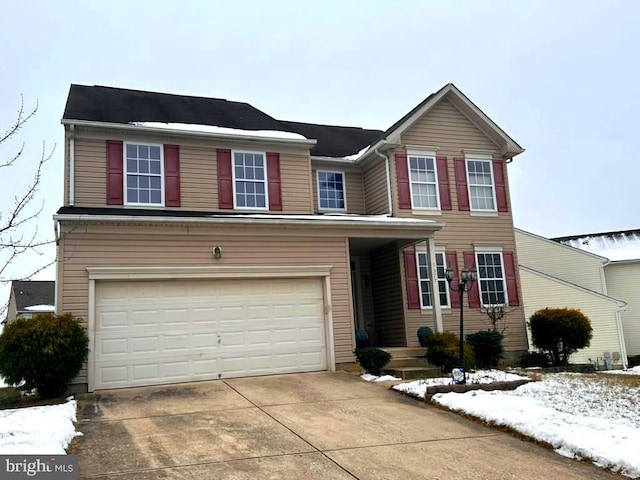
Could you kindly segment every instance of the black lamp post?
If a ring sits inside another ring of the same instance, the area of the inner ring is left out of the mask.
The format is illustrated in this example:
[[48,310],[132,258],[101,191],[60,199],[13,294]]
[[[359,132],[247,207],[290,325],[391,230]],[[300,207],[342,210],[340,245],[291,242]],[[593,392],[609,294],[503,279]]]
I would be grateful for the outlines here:
[[468,292],[477,278],[477,273],[475,269],[463,268],[456,288],[452,284],[455,277],[455,271],[450,267],[445,270],[445,277],[448,283],[449,287],[452,291],[458,292],[460,301],[460,328],[459,363],[463,373],[462,384],[466,383],[466,371],[464,367],[464,315],[463,317],[464,304],[463,300],[464,292]]

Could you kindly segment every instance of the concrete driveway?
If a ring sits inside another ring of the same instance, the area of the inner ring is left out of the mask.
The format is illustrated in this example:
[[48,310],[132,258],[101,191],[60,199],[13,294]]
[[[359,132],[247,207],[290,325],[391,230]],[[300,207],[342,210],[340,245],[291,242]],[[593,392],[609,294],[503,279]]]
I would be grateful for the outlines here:
[[389,391],[381,385],[367,383],[352,375],[340,372],[272,376],[109,391],[81,396],[79,430],[85,434],[79,438],[80,473],[83,478],[154,479],[172,478],[181,479],[411,479],[606,479],[619,477],[587,464],[567,459],[545,449]]

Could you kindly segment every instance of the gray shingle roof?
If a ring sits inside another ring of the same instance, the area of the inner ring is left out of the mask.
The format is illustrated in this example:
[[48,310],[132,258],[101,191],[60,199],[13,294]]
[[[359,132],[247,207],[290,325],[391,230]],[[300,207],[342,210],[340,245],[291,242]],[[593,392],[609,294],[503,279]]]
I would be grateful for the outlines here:
[[17,311],[22,311],[27,307],[37,305],[54,305],[55,289],[55,281],[13,281],[11,285],[12,293],[15,299]]

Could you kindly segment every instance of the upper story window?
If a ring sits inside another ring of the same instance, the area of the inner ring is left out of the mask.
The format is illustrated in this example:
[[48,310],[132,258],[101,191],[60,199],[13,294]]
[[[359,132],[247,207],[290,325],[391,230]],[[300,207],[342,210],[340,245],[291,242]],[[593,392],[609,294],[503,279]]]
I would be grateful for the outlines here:
[[[422,308],[431,308],[432,304],[431,299],[431,292],[430,271],[427,252],[422,252],[418,251],[417,254],[419,288]],[[445,251],[435,251],[436,261],[438,292],[440,296],[440,303],[441,307],[450,307],[449,294],[449,290],[445,275],[446,265]]]
[[244,208],[249,209],[267,209],[267,178],[264,152],[233,151],[233,169],[234,201],[235,207],[240,209]]
[[162,149],[161,145],[147,144],[125,143],[125,180],[126,184],[125,193],[125,203],[131,205],[147,205],[160,206],[164,204],[163,193],[163,166]]
[[496,200],[494,178],[492,161],[490,157],[484,158],[480,156],[466,157],[466,166],[470,205],[471,211],[481,211],[496,212]]
[[436,159],[435,154],[429,153],[408,153],[408,159],[409,173],[412,207],[416,209],[440,209],[440,205]]
[[506,286],[502,251],[489,251],[487,252],[476,252],[476,264],[482,305],[507,305],[507,300]]
[[346,210],[346,202],[345,179],[344,172],[328,171],[323,171],[317,170],[318,199],[318,205],[320,210]]

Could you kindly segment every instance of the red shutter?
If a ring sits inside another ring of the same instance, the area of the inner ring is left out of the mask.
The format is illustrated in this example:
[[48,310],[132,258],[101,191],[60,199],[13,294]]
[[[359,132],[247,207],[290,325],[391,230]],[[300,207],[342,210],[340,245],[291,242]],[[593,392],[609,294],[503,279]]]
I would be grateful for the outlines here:
[[164,144],[164,171],[165,193],[165,206],[172,207],[180,207],[181,203],[180,188],[180,160],[179,145],[168,145]]
[[124,179],[123,174],[123,142],[115,140],[106,140],[107,164],[107,205],[123,205],[124,201],[123,192]]
[[414,249],[408,249],[403,252],[404,256],[404,262],[408,309],[420,309],[420,302],[417,267],[416,256]]
[[399,209],[412,209],[408,168],[407,155],[402,153],[395,153],[396,172],[398,188]]
[[449,179],[447,157],[445,156],[437,156],[436,158],[437,166],[439,189],[441,208],[443,210],[452,210]]
[[233,209],[233,190],[232,169],[231,150],[227,149],[217,149],[216,153],[217,157],[218,192],[218,205],[220,209]]
[[269,210],[278,211],[282,211],[281,181],[280,178],[280,158],[279,153],[268,153],[266,154],[267,160],[268,188]]
[[[479,308],[481,304],[480,303],[479,278],[478,281],[474,282],[468,294],[469,307],[474,308]],[[464,252],[464,266],[469,269],[475,268],[475,252]]]
[[503,254],[507,292],[510,307],[511,306],[519,306],[519,300],[516,277],[516,266],[513,252],[504,251]]
[[[445,251],[446,264],[446,268],[452,268],[454,273],[454,279],[451,284],[456,288],[458,284],[458,270],[457,255],[456,251]],[[449,294],[452,308],[460,308],[460,300],[458,292],[450,290]]]
[[494,182],[496,191],[497,209],[500,212],[508,212],[508,207],[505,180],[505,174],[504,165],[503,161],[499,160],[493,160],[493,166]]
[[465,158],[454,158],[455,175],[458,205],[458,209],[462,211],[470,211],[469,203],[469,199],[467,185],[466,169]]

